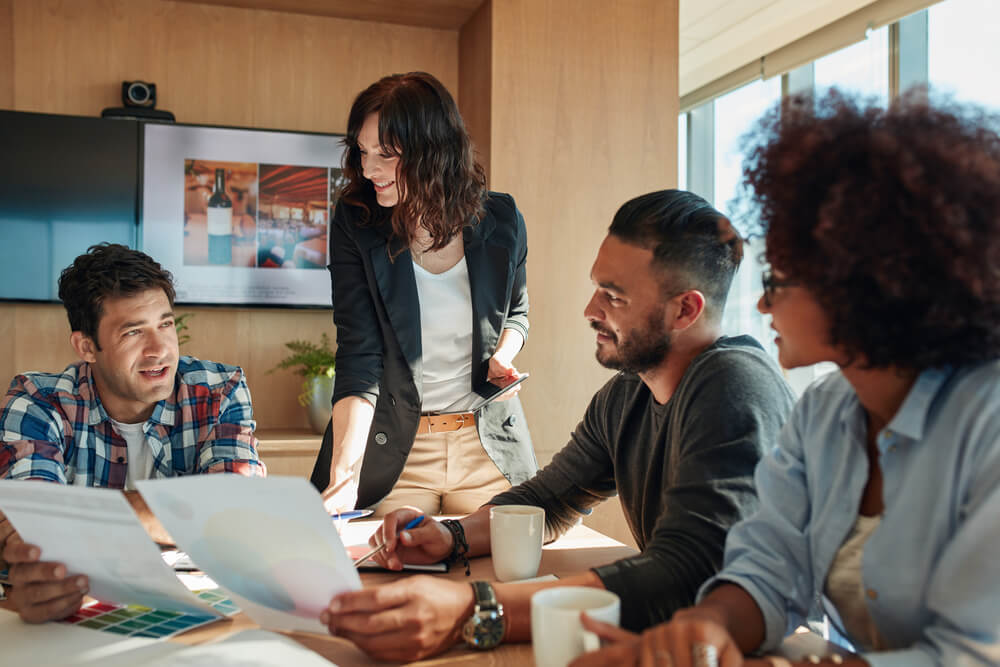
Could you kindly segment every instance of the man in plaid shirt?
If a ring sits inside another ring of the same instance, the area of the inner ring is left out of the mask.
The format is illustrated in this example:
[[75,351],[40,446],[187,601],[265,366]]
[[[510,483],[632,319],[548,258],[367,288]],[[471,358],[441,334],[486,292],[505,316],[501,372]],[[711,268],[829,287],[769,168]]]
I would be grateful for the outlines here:
[[[134,487],[135,480],[225,471],[250,476],[263,476],[266,468],[258,458],[250,394],[241,368],[180,356],[173,311],[174,290],[171,275],[146,254],[116,244],[93,246],[61,274],[58,293],[67,311],[72,332],[70,341],[81,360],[59,373],[25,373],[15,377],[0,407],[0,479],[39,480],[67,484],[122,489],[146,524],[156,525]],[[40,562],[40,549],[23,543],[0,513],[0,569],[8,561],[14,601],[23,620],[37,622],[64,617],[77,610],[88,587],[85,576],[67,577],[64,565]]]

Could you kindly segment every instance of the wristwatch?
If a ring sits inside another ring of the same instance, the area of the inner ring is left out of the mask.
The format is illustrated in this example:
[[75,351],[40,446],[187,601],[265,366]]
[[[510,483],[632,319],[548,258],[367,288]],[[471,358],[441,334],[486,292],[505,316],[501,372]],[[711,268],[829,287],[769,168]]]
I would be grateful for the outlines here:
[[471,582],[475,598],[475,606],[473,615],[467,620],[463,627],[463,638],[470,647],[480,650],[486,650],[493,649],[501,643],[505,634],[506,620],[504,616],[502,605],[498,603],[493,587],[490,583],[483,581]]

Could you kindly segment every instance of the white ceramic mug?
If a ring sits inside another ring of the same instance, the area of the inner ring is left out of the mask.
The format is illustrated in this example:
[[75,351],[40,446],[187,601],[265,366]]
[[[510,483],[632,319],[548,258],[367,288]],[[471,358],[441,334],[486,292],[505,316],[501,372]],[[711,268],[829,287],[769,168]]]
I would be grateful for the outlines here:
[[585,630],[580,621],[580,612],[585,611],[589,617],[618,626],[620,619],[620,599],[614,592],[596,588],[572,586],[543,589],[531,597],[531,622],[533,650],[536,667],[563,667],[580,654],[601,648],[598,636]]
[[536,577],[539,568],[545,525],[543,508],[524,505],[501,505],[490,508],[491,551],[494,573],[499,581],[505,582]]

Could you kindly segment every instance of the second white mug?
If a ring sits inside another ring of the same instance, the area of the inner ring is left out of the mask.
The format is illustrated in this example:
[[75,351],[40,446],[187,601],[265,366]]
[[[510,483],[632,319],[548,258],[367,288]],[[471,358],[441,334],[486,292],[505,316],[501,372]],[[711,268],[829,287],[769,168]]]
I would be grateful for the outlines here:
[[563,667],[580,654],[600,648],[600,641],[597,635],[585,630],[580,621],[581,612],[585,612],[592,618],[618,626],[620,618],[620,598],[613,592],[596,588],[567,586],[544,589],[535,593],[531,599],[531,623],[533,651],[537,667]]

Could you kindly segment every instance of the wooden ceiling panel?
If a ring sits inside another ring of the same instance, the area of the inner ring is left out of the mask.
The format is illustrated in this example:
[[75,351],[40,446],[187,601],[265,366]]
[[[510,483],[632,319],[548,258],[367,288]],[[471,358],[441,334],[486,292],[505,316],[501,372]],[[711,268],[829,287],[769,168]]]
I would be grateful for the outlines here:
[[286,204],[297,203],[303,204],[310,201],[327,200],[330,186],[325,168],[291,166],[287,165],[261,165],[259,189],[261,200],[267,203],[278,201]]
[[421,27],[458,30],[475,12],[485,0],[178,0],[176,1],[303,14],[398,24]]

